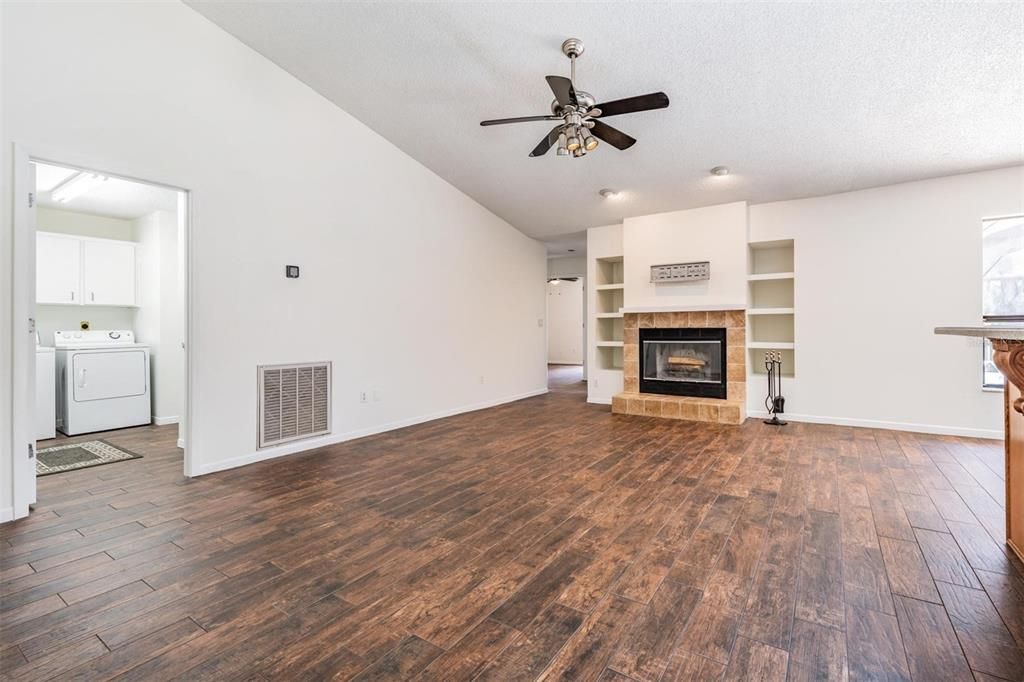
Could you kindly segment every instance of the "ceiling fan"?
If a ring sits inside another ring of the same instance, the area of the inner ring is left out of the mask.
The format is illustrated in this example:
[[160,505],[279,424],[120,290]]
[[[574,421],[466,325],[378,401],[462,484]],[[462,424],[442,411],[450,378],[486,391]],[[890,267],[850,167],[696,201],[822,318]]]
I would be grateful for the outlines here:
[[670,103],[666,93],[659,92],[596,104],[592,94],[574,88],[576,58],[584,53],[584,44],[579,38],[569,38],[561,45],[561,51],[571,60],[571,74],[570,78],[548,75],[546,79],[555,96],[550,115],[530,116],[481,121],[480,125],[485,126],[534,121],[560,121],[531,152],[530,157],[542,156],[557,143],[557,155],[581,157],[594,150],[601,140],[621,150],[627,149],[637,142],[634,138],[604,123],[600,118],[649,110],[666,108]]

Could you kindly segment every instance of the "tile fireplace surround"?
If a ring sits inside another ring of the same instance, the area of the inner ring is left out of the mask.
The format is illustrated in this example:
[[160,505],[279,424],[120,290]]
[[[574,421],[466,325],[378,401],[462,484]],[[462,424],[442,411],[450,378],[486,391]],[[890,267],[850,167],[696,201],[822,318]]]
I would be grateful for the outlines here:
[[[623,351],[624,391],[612,398],[612,413],[733,424],[741,424],[746,418],[746,318],[744,310],[717,310],[696,312],[625,312],[623,319],[624,342]],[[639,328],[723,328],[727,329],[726,399],[703,398],[644,393],[639,392]]]

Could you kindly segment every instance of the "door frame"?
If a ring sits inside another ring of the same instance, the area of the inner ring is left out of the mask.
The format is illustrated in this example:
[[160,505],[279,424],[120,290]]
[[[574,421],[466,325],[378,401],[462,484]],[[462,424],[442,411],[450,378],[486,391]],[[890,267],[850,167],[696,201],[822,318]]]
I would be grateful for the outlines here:
[[164,188],[178,192],[178,219],[183,240],[184,268],[184,337],[183,418],[179,423],[179,446],[183,448],[184,474],[188,478],[197,474],[198,468],[193,439],[195,420],[193,405],[196,386],[194,303],[195,293],[193,259],[193,196],[191,191],[177,185],[100,168],[58,160],[48,155],[36,154],[29,147],[15,142],[13,146],[13,200],[12,345],[12,400],[11,467],[13,519],[25,517],[36,500],[35,453],[35,401],[19,399],[34,394],[35,358],[36,257],[35,250],[35,208],[29,204],[29,196],[35,197],[35,188],[32,182],[31,164],[36,162],[56,165]]

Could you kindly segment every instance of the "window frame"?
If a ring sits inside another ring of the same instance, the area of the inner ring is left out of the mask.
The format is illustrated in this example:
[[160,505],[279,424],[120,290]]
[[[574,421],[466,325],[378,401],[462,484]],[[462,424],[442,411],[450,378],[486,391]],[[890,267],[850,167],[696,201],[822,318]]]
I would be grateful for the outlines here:
[[[999,384],[987,383],[985,377],[985,363],[989,361],[988,355],[991,348],[991,341],[986,339],[983,344],[982,353],[981,381],[983,390],[1003,392],[1006,380],[1004,376],[1000,373],[1001,380]],[[984,315],[984,303],[985,277],[983,272],[982,281],[982,317],[983,323],[1002,323],[1019,322],[1024,323],[1024,314],[998,315]],[[1024,220],[1024,213],[1009,214],[983,217],[981,220],[984,237],[984,226],[986,222],[1017,219]],[[984,260],[984,243],[981,254]]]

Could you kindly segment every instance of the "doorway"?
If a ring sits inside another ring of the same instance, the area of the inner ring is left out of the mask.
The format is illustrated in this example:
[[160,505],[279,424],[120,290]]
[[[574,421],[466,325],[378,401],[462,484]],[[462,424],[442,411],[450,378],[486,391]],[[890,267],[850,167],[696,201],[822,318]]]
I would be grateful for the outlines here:
[[552,391],[580,393],[585,396],[586,336],[586,295],[585,278],[574,276],[564,277],[550,277],[547,283],[548,377],[548,388]]
[[117,480],[120,476],[187,475],[193,470],[188,446],[189,366],[189,196],[187,190],[98,170],[16,154],[16,197],[27,186],[30,199],[15,215],[15,255],[22,267],[15,273],[15,303],[30,321],[30,339],[15,337],[15,394],[26,397],[15,411],[14,453],[28,445],[31,462],[15,457],[15,519],[25,515],[36,498],[90,488],[95,482]]

